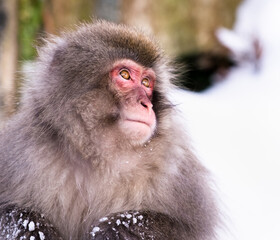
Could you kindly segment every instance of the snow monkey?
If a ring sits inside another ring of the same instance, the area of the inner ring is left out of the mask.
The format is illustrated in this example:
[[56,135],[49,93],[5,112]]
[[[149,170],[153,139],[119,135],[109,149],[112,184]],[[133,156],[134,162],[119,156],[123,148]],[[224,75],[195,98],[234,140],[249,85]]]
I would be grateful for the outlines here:
[[212,191],[208,172],[199,162],[191,149],[187,136],[178,122],[176,110],[166,94],[172,88],[173,68],[154,39],[136,29],[103,21],[93,23],[82,24],[73,32],[65,32],[59,37],[52,37],[45,41],[45,45],[38,49],[38,56],[22,90],[22,98],[19,110],[0,132],[0,239],[62,239],[66,240],[109,239],[144,239],[207,240],[214,239],[218,218],[215,196]]

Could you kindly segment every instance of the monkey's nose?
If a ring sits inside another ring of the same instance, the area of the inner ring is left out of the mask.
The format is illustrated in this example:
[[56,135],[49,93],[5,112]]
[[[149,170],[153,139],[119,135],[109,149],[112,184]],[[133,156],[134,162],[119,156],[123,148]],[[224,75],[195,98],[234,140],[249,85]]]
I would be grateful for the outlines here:
[[151,111],[153,107],[153,105],[149,99],[142,99],[141,98],[140,103],[143,107],[149,111]]
[[136,89],[138,90],[137,103],[141,106],[142,110],[144,109],[148,110],[149,114],[152,111],[153,105],[151,102],[151,101],[144,90],[140,88]]

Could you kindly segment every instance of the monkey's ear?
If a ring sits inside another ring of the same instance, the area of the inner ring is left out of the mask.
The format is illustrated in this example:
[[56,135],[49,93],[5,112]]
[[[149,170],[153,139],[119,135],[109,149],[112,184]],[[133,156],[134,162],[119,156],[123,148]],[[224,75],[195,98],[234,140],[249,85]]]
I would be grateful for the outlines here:
[[54,67],[58,65],[62,64],[63,60],[64,62],[63,54],[64,56],[64,51],[60,48],[56,48],[54,52],[50,63],[50,67]]
[[67,48],[67,44],[66,40],[61,37],[60,37],[49,35],[47,38],[42,40],[42,44],[41,46],[37,48],[38,58],[39,56],[39,61],[47,64],[53,66],[62,62],[63,60],[63,54],[64,52]]

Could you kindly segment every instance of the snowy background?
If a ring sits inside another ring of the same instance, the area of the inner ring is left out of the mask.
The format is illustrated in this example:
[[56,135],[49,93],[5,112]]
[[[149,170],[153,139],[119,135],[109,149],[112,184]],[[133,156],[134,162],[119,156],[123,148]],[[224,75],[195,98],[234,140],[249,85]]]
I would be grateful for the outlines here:
[[194,146],[203,162],[212,172],[216,180],[220,193],[227,229],[220,232],[219,240],[275,240],[280,239],[280,0],[245,0],[238,9],[236,22],[233,30],[221,29],[217,30],[217,36],[223,44],[230,49],[234,57],[239,63],[224,80],[205,92],[201,93],[193,93],[181,90],[177,90],[171,97],[178,103],[178,107],[184,117],[188,130],[192,137]]

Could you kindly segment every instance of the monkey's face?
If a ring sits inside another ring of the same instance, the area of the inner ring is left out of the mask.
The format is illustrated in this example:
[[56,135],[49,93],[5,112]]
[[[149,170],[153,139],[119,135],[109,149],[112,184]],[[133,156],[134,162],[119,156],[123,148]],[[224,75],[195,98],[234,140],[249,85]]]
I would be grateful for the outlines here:
[[113,68],[110,73],[111,82],[111,86],[118,96],[120,103],[120,117],[118,122],[118,126],[120,130],[130,142],[134,145],[142,144],[148,140],[154,133],[156,125],[156,119],[151,100],[153,95],[153,90],[156,78],[155,72],[150,68],[146,68],[132,60],[124,59],[114,63]]

